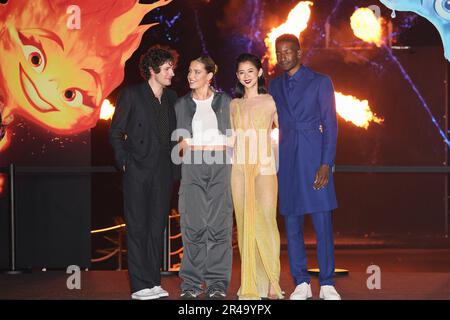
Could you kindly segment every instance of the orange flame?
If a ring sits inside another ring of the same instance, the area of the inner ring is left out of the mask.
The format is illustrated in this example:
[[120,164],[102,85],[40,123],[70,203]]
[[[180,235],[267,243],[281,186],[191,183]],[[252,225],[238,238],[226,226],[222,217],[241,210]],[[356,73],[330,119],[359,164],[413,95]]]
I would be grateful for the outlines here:
[[108,120],[112,119],[115,110],[115,106],[111,104],[111,102],[107,99],[105,99],[102,104],[101,109],[100,115],[100,119],[104,120]]
[[353,14],[350,19],[352,29],[356,37],[364,41],[369,43],[373,43],[379,47],[382,45],[382,19],[377,17],[372,9],[366,8],[358,8]]
[[4,151],[5,150],[8,148],[11,142],[11,134],[10,130],[6,129],[6,131],[5,135],[1,141],[0,139],[0,152]]
[[275,42],[276,38],[284,34],[292,34],[299,37],[301,33],[306,29],[308,25],[307,25],[311,15],[311,11],[310,6],[313,6],[313,2],[309,1],[303,1],[298,3],[295,8],[291,10],[286,21],[279,26],[271,29],[264,41],[268,49],[264,57],[264,60],[267,59],[269,63],[269,70],[273,69],[276,64],[276,53]]
[[382,118],[378,118],[370,109],[368,100],[360,100],[350,95],[345,95],[339,92],[335,92],[337,114],[345,120],[352,123],[357,126],[363,128],[367,130],[371,121],[380,124],[385,120]]
[[5,174],[0,174],[0,195],[4,192],[5,188],[6,181]]

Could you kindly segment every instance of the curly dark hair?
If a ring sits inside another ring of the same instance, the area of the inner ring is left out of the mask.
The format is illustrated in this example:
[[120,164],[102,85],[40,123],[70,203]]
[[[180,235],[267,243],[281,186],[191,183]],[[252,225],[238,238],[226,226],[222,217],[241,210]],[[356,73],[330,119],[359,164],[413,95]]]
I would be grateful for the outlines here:
[[178,58],[178,53],[168,47],[164,47],[159,45],[156,45],[151,47],[141,56],[139,64],[140,74],[147,82],[151,77],[150,68],[157,74],[161,71],[160,68],[163,64],[167,62],[172,62],[175,66]]

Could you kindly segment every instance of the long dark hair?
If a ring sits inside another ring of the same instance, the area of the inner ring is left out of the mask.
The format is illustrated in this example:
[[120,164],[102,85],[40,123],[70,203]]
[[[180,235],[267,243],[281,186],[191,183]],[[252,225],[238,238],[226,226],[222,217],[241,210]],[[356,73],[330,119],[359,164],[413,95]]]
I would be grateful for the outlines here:
[[[245,62],[249,62],[253,64],[257,69],[258,73],[262,67],[262,63],[260,59],[256,56],[252,54],[248,53],[244,53],[240,55],[239,56],[236,61],[236,71],[238,70],[239,66],[239,64]],[[258,79],[258,94],[263,94],[267,93],[267,90],[265,84],[265,80],[264,75],[261,75]],[[237,98],[241,98],[244,96],[245,90],[243,85],[242,85],[238,80],[235,88],[234,93]]]

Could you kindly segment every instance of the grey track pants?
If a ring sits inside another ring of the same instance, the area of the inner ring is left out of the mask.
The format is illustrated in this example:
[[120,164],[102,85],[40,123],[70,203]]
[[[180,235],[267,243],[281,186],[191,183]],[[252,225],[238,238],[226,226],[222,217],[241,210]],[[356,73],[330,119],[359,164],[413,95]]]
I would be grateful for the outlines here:
[[231,168],[229,164],[182,164],[182,177],[179,195],[179,209],[181,217],[181,229],[184,248],[179,275],[182,280],[181,291],[193,290],[197,293],[203,292],[203,282],[209,288],[217,288],[226,291],[230,282],[232,266],[232,238],[233,208],[231,196],[230,179]]

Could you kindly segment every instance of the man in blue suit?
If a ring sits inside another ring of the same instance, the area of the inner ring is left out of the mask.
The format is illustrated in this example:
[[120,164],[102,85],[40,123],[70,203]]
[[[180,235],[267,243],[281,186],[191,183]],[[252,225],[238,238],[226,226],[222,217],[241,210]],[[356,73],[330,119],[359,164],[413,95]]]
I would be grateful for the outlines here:
[[291,274],[297,286],[289,298],[293,300],[304,300],[313,298],[307,268],[307,258],[303,230],[305,213],[311,215],[317,239],[317,255],[319,267],[320,299],[333,300],[341,299],[334,286],[334,248],[332,222],[332,210],[337,207],[332,170],[336,151],[337,137],[337,120],[333,85],[330,77],[315,72],[301,64],[301,51],[298,38],[293,35],[285,34],[276,39],[277,63],[285,73],[270,82],[269,91],[276,103],[280,127],[279,166],[278,176],[279,186],[279,205],[281,213],[285,218]]

